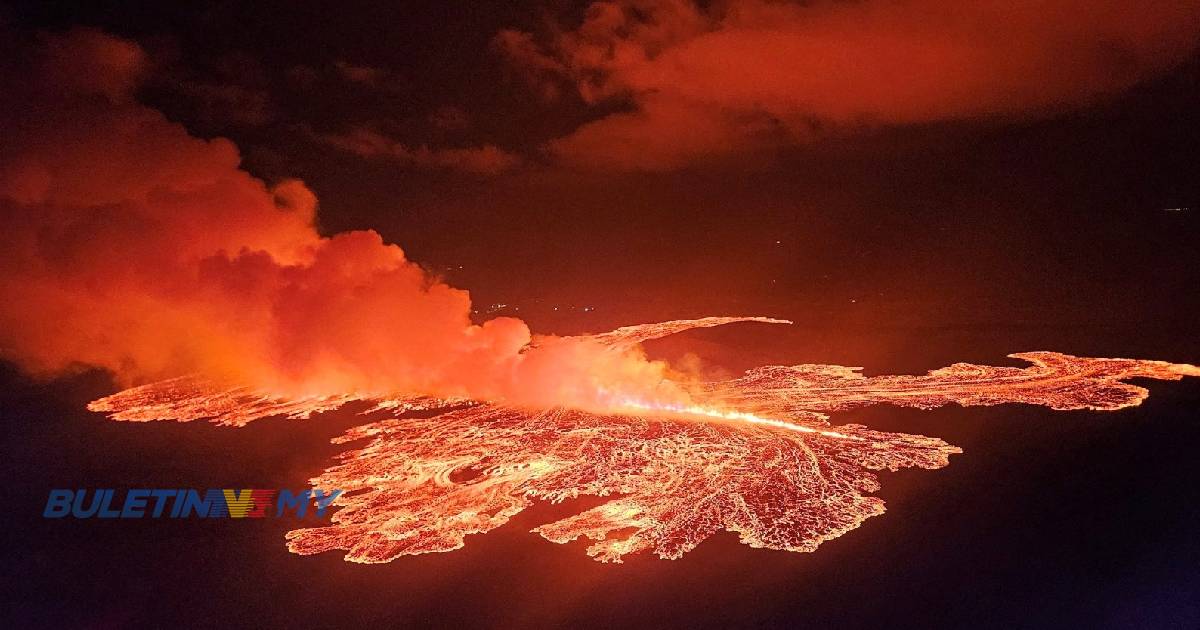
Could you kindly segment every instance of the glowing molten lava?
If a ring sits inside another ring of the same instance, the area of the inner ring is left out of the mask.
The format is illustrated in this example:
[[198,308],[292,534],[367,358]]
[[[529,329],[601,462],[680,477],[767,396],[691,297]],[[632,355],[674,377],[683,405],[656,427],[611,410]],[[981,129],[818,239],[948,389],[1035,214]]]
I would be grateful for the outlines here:
[[[1023,402],[1059,409],[1111,410],[1140,404],[1148,391],[1122,381],[1133,378],[1173,380],[1200,374],[1196,366],[1155,361],[1083,358],[1049,352],[1010,355],[1033,364],[1024,368],[956,364],[918,376],[863,377],[855,368],[824,365],[764,366],[731,381],[674,385],[686,394],[684,401],[611,396],[609,411],[524,407],[501,402],[409,396],[326,396],[290,399],[241,388],[222,388],[191,377],[125,390],[88,406],[119,420],[207,420],[237,426],[267,416],[307,417],[361,398],[375,403],[366,413],[387,413],[388,418],[351,429],[334,443],[367,442],[311,481],[315,486],[345,489],[329,526],[289,531],[288,548],[303,555],[345,549],[347,561],[384,563],[403,555],[448,551],[462,547],[466,535],[492,531],[539,499],[557,502],[581,496],[615,497],[601,505],[533,530],[559,544],[585,537],[594,541],[587,552],[600,561],[620,561],[624,555],[647,550],[663,558],[677,558],[719,530],[736,532],[747,546],[807,552],[884,511],[875,471],[914,467],[933,469],[948,465],[948,456],[962,451],[937,438],[875,431],[859,425],[830,426],[826,412],[883,403],[928,409],[954,402],[965,406]],[[628,327],[595,336],[564,339],[605,346],[615,353],[630,352],[640,342],[695,327],[729,323],[737,318],[713,318]],[[410,417],[418,409],[429,417]]]

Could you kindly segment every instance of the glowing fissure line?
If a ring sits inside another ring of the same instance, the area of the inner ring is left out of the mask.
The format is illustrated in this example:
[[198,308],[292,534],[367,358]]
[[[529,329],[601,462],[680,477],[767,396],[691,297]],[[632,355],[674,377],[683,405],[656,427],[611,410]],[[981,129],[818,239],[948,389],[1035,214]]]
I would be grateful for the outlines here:
[[781,428],[797,432],[817,434],[836,439],[861,440],[865,438],[848,435],[834,431],[821,430],[777,419],[767,418],[744,412],[732,411],[722,411],[697,405],[670,404],[666,403],[656,404],[649,404],[633,400],[626,400],[619,403],[623,407],[644,410],[701,416],[711,418],[739,421],[755,424]]

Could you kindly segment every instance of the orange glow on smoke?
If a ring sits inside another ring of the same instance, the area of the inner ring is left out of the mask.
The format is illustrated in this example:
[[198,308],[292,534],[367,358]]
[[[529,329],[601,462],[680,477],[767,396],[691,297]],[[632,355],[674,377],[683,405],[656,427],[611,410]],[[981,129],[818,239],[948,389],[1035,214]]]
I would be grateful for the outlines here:
[[240,169],[237,149],[227,139],[201,140],[132,98],[150,63],[137,45],[90,29],[47,36],[25,80],[0,95],[0,122],[6,130],[0,155],[0,214],[7,236],[0,260],[0,353],[32,374],[57,374],[83,364],[108,369],[123,386],[192,374],[295,400],[321,400],[415,392],[441,397],[466,397],[533,406],[567,405],[603,410],[602,389],[633,398],[686,402],[688,395],[672,383],[679,378],[662,362],[649,361],[634,349],[615,352],[600,340],[534,337],[525,322],[509,316],[473,323],[470,295],[422,268],[372,230],[323,235],[316,230],[317,198],[301,181],[282,181],[269,186]]

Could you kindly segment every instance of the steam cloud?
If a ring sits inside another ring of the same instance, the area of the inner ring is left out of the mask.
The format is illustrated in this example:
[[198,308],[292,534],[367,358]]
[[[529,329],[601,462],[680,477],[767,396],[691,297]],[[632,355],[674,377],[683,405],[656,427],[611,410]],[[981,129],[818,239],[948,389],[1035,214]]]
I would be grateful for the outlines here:
[[596,402],[599,382],[631,394],[660,385],[667,368],[631,352],[615,352],[590,342],[546,338],[530,351],[531,333],[522,321],[507,317],[471,324],[469,295],[432,277],[372,230],[321,237],[314,227],[316,197],[298,180],[269,186],[239,169],[238,151],[227,139],[201,140],[132,98],[148,61],[137,45],[94,30],[77,30],[43,37],[39,45],[9,56],[0,117],[0,216],[6,233],[0,261],[0,353],[36,374],[54,374],[81,364],[108,368],[124,385],[192,372],[289,395],[400,391],[503,399],[538,404],[572,401],[584,406]]
[[1133,3],[1120,0],[1050,0],[1041,2],[909,0],[778,2],[763,0],[727,0],[704,4],[687,0],[616,0],[593,3],[578,26],[556,26],[544,37],[512,30],[499,33],[495,44],[546,98],[553,98],[566,85],[589,103],[628,101],[633,110],[606,115],[549,144],[549,151],[567,162],[624,169],[671,169],[708,156],[809,137],[815,127],[915,123],[972,117],[1035,116],[1083,105],[1159,73],[1194,52],[1200,39],[1200,0]]

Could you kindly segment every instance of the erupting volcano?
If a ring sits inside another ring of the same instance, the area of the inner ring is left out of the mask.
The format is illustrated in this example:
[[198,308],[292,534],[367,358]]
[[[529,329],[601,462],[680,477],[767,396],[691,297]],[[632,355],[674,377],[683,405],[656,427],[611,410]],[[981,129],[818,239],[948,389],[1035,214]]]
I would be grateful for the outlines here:
[[[1140,404],[1148,390],[1123,382],[1135,378],[1171,380],[1200,375],[1198,366],[1144,360],[1084,358],[1049,352],[1011,354],[1033,365],[1023,368],[957,364],[919,376],[863,377],[856,368],[827,365],[768,366],[724,382],[674,383],[667,400],[607,396],[609,408],[531,407],[498,401],[407,395],[376,396],[357,394],[290,398],[244,387],[225,387],[191,376],[134,388],[95,401],[88,407],[122,421],[205,420],[236,427],[270,415],[304,419],[360,399],[373,404],[364,414],[388,416],[348,431],[336,443],[368,442],[310,481],[314,486],[344,488],[330,526],[289,531],[288,548],[301,555],[344,549],[346,561],[385,563],[403,555],[450,551],[462,547],[466,536],[498,528],[537,499],[556,502],[583,496],[613,497],[603,504],[533,530],[552,542],[565,543],[584,536],[594,541],[587,553],[598,560],[619,562],[627,554],[647,550],[663,558],[677,558],[719,530],[736,531],[747,546],[810,552],[884,511],[875,470],[943,467],[960,449],[934,437],[874,431],[860,425],[831,426],[827,413],[882,403],[921,408],[1022,403],[1061,409],[1113,410]],[[692,328],[749,320],[780,323],[766,318],[706,318],[627,327],[597,335],[554,339],[549,343],[599,345],[617,356],[633,352],[639,343]],[[535,344],[524,349],[529,356],[545,346]]]
[[1200,0],[535,0],[516,2],[103,2],[0,0],[0,420],[4,430],[6,549],[0,628],[688,628],[1200,628],[1200,466],[1200,177]]
[[[30,54],[0,68],[29,78],[0,95],[4,151],[0,152],[0,217],[7,233],[0,264],[0,356],[37,375],[57,375],[83,364],[109,371],[122,386],[151,382],[95,401],[89,407],[122,421],[207,420],[236,427],[267,416],[306,418],[364,400],[370,417],[336,442],[367,441],[311,482],[345,491],[329,526],[291,531],[288,546],[303,555],[341,548],[352,562],[386,562],[399,556],[457,549],[469,534],[491,531],[538,500],[556,502],[582,496],[607,497],[600,505],[535,530],[554,543],[591,538],[590,556],[609,562],[640,550],[675,559],[718,531],[735,531],[748,546],[807,552],[884,511],[875,471],[943,467],[959,449],[935,437],[880,432],[856,425],[831,425],[827,414],[880,402],[917,408],[1024,403],[1063,409],[1113,410],[1141,403],[1147,390],[1124,382],[1133,378],[1176,379],[1200,374],[1195,366],[1152,361],[1080,358],[1046,351],[1011,355],[1033,364],[1024,368],[956,364],[921,376],[864,377],[854,368],[826,365],[768,366],[715,383],[646,356],[639,344],[686,330],[741,322],[788,323],[764,317],[717,317],[624,327],[607,333],[568,337],[532,334],[526,322],[511,316],[479,322],[469,296],[373,230],[319,231],[317,196],[298,180],[262,181],[240,168],[240,153],[227,139],[200,139],[135,97],[150,68],[145,52],[132,42],[87,29],[44,36]],[[394,148],[395,154],[437,163],[463,153],[416,153]],[[690,253],[708,264],[722,256]]]

